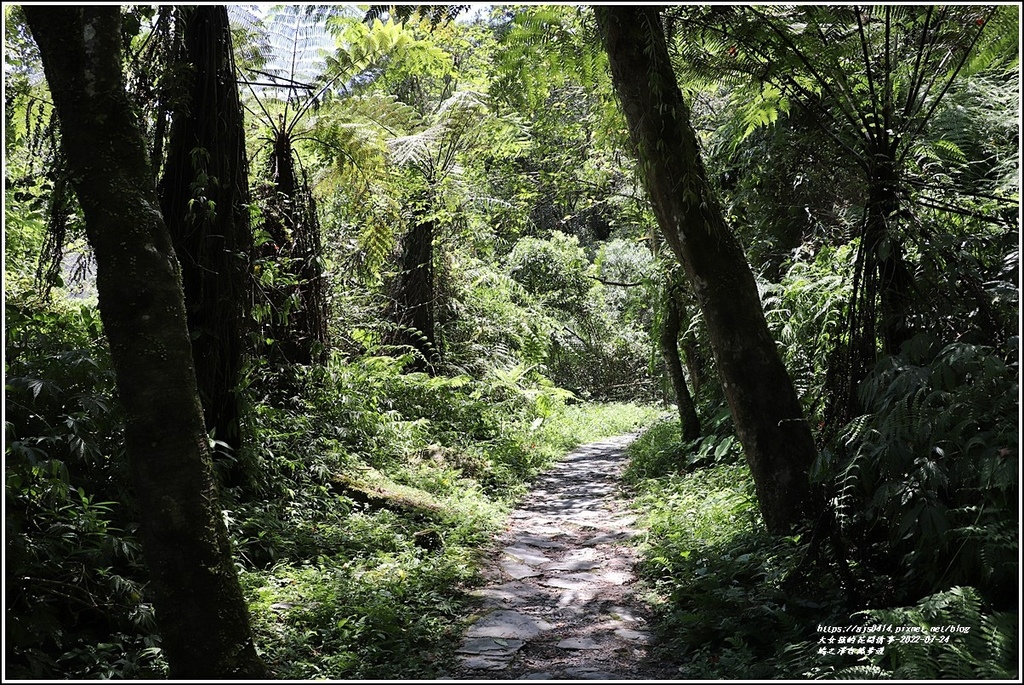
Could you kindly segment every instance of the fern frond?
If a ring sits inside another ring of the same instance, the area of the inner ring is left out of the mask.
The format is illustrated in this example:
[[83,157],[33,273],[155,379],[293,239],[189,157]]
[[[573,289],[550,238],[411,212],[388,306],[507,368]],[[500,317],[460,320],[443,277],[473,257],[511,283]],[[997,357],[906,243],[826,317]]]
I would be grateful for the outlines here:
[[[871,622],[921,628],[922,639],[906,643],[896,642],[886,646],[886,654],[870,656],[875,678],[892,678],[910,680],[959,679],[969,680],[990,679],[1012,679],[1017,677],[1016,661],[1018,616],[1007,613],[983,613],[981,598],[973,587],[957,587],[923,598],[916,606],[857,612]],[[836,677],[855,677],[868,672],[862,665],[837,672]]]

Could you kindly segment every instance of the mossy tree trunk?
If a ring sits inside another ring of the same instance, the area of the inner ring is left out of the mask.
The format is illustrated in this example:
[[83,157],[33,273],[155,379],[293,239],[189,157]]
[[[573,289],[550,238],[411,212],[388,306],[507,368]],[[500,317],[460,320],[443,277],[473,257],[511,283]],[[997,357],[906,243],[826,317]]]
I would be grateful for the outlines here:
[[257,678],[267,673],[252,644],[247,609],[231,556],[230,544],[221,514],[195,376],[178,264],[161,214],[144,141],[125,92],[122,73],[120,9],[116,6],[27,6],[23,9],[40,52],[61,129],[61,139],[96,261],[100,310],[116,373],[118,391],[126,412],[126,448],[139,511],[144,555],[152,579],[154,602],[172,679]]
[[712,348],[739,439],[743,445],[766,526],[773,533],[786,534],[807,517],[812,507],[808,471],[817,451],[792,384],[768,329],[756,285],[739,241],[726,224],[719,203],[708,182],[686,104],[675,79],[657,7],[601,5],[594,8],[610,63],[614,86],[624,112],[638,159],[641,175],[666,240],[687,274],[707,323]]
[[[180,262],[193,355],[207,430],[237,454],[240,443],[241,402],[237,390],[241,371],[249,311],[250,256],[254,239],[249,219],[248,174],[242,111],[236,85],[230,31],[226,7],[219,4],[180,8],[185,18],[184,37],[185,50],[182,95],[174,115],[161,189],[161,208]],[[245,479],[236,459],[226,460],[225,485],[239,485]]]

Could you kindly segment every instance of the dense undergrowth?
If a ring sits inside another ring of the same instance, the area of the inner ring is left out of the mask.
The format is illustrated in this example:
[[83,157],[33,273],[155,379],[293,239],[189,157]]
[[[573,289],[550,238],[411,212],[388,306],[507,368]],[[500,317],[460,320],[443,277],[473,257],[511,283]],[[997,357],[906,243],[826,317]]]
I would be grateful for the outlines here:
[[[639,428],[657,416],[653,407],[582,404],[529,369],[494,369],[485,377],[437,377],[403,372],[403,359],[373,356],[349,361],[337,356],[324,365],[293,372],[287,393],[261,397],[257,380],[249,387],[248,447],[236,456],[217,452],[217,466],[247,473],[246,480],[223,493],[227,521],[260,652],[278,679],[426,678],[438,676],[461,628],[464,590],[474,584],[479,562],[493,533],[532,477],[576,444]],[[28,309],[8,300],[6,458],[7,673],[18,678],[149,678],[166,674],[134,523],[136,519],[121,439],[123,412],[113,397],[113,378],[95,311],[88,305],[55,304]]]
[[[660,658],[678,665],[680,679],[849,679],[1017,678],[1018,615],[1006,605],[1005,588],[990,581],[1003,565],[988,566],[974,556],[954,562],[923,596],[891,595],[892,580],[868,559],[836,560],[832,540],[816,543],[810,530],[787,538],[767,534],[758,510],[749,471],[724,425],[694,443],[681,443],[678,421],[658,422],[630,447],[631,463],[626,476],[636,495],[635,504],[649,530],[642,544],[641,574],[656,612]],[[927,537],[929,547],[918,556],[905,556],[896,572],[902,583],[924,576],[937,578],[929,557],[939,543]],[[958,542],[1003,537],[1004,520],[975,526],[951,539]],[[915,531],[929,521],[906,524]]]
[[[665,398],[656,345],[671,318],[665,305],[676,297],[682,324],[675,341],[703,425],[701,439],[683,445],[675,421],[656,422],[635,444],[627,477],[648,527],[642,572],[660,621],[663,659],[679,664],[679,678],[1017,678],[1019,585],[1019,47],[991,44],[992,69],[931,76],[903,94],[936,88],[926,123],[907,118],[897,178],[899,208],[878,247],[866,242],[874,186],[814,113],[857,111],[862,122],[879,121],[872,67],[857,77],[843,47],[803,45],[841,95],[782,106],[769,69],[748,84],[686,72],[687,60],[704,59],[700,31],[669,31],[683,91],[693,91],[693,115],[709,176],[758,280],[765,316],[821,450],[810,474],[822,515],[791,538],[766,534],[716,371],[707,323],[691,289],[674,284],[668,249],[654,257],[658,222],[638,183],[602,56],[586,47],[588,14],[572,7],[494,7],[493,22],[364,26],[358,17],[333,17],[354,39],[308,80],[335,79],[363,44],[402,36],[408,47],[367,78],[343,77],[353,92],[297,106],[249,86],[242,95],[251,114],[316,113],[296,121],[295,165],[306,170],[322,230],[309,233],[324,250],[305,260],[276,244],[262,220],[253,224],[252,282],[236,313],[249,321],[248,338],[222,342],[245,350],[249,365],[230,383],[244,398],[241,450],[210,438],[227,523],[259,650],[277,679],[410,679],[442,676],[458,641],[463,594],[502,519],[536,474],[574,445],[653,423],[658,412],[648,406],[591,404],[582,400],[653,402]],[[4,274],[5,310],[5,676],[16,679],[159,678],[168,674],[136,525],[139,508],[127,479],[124,421],[97,307],[83,217],[71,190],[39,56],[20,11],[6,7]],[[127,9],[124,39],[141,50],[126,64],[161,177],[165,108],[187,67],[174,26],[185,24],[175,8]],[[272,73],[281,47],[326,38],[322,13],[281,6],[270,32],[237,30],[236,58]],[[435,310],[421,347],[394,333],[409,323],[391,306],[408,270],[401,258],[427,225],[435,234],[424,244],[436,271],[424,299]],[[963,627],[943,642],[886,642],[881,653],[830,654],[832,634],[818,629],[872,626]],[[728,71],[762,52],[774,65],[795,65],[773,33],[746,35],[756,50],[713,39],[714,63]],[[965,56],[962,28],[998,36],[1001,24],[960,10],[936,18],[935,44]],[[879,40],[878,65],[925,65],[941,48],[910,62],[888,59],[890,34],[872,23],[845,35]],[[311,338],[318,363],[291,368],[266,351]],[[260,140],[273,131],[248,119],[251,183],[269,167]],[[689,26],[747,14],[679,6],[663,14]],[[927,43],[904,29],[931,24],[934,9],[925,7],[892,38],[903,49]],[[890,255],[901,264],[903,287],[880,278]],[[810,8],[836,27],[862,15]],[[255,221],[282,209],[261,199],[249,206]],[[311,308],[323,325],[307,327],[302,290],[309,286]],[[837,120],[840,134],[860,142],[862,129]],[[170,181],[204,188],[207,172]],[[792,48],[823,33],[801,30]],[[895,70],[883,82],[899,84],[909,72]],[[868,353],[852,372],[857,345]]]
[[[639,428],[656,415],[655,410],[631,405],[565,405],[565,393],[523,373],[480,381],[399,373],[400,364],[385,357],[348,364],[332,364],[311,383],[336,398],[345,396],[339,389],[353,383],[364,390],[352,403],[263,417],[276,428],[265,429],[264,454],[284,453],[306,465],[303,487],[289,487],[234,511],[240,556],[255,565],[242,573],[242,583],[250,598],[257,640],[277,678],[434,678],[449,660],[463,628],[464,590],[476,582],[477,565],[510,508],[533,477],[576,444]],[[331,430],[302,429],[302,419],[328,426],[352,426],[353,414],[373,423],[361,427],[363,434],[376,435],[382,444],[362,454],[345,443],[353,436],[329,437]],[[297,431],[305,436],[318,433],[320,441],[292,440]],[[378,402],[392,407],[381,413]]]

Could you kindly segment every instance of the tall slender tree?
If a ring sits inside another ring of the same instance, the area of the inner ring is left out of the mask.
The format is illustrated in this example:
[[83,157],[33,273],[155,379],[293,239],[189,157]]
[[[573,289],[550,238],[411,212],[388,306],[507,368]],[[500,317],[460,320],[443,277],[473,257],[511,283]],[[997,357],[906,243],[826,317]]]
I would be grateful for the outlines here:
[[435,279],[435,244],[443,227],[437,216],[442,212],[444,194],[451,191],[450,182],[457,173],[460,156],[479,147],[483,138],[484,125],[489,113],[481,95],[468,89],[456,92],[438,105],[437,110],[423,122],[423,127],[410,135],[392,138],[388,142],[392,160],[412,188],[406,212],[409,227],[400,240],[399,270],[391,286],[391,302],[386,315],[396,326],[390,342],[416,350],[417,356],[410,368],[432,372],[443,351],[435,329],[438,300]]
[[139,512],[144,553],[154,586],[155,606],[173,679],[254,678],[267,674],[251,638],[247,608],[239,585],[220,508],[194,370],[178,263],[159,206],[144,139],[125,92],[122,68],[120,8],[113,6],[24,6],[25,15],[41,53],[46,78],[61,127],[61,139],[76,194],[84,214],[88,239],[95,253],[100,310],[115,369],[119,396],[126,412],[126,444]]
[[[161,189],[161,208],[180,263],[195,366],[206,426],[216,440],[236,452],[240,444],[241,403],[237,389],[243,357],[244,334],[249,313],[249,265],[253,239],[248,206],[248,171],[242,113],[237,88],[227,8],[219,4],[179,8],[184,22],[184,55],[178,70],[183,82],[173,118]],[[226,484],[237,485],[242,475],[238,468],[227,469]]]
[[671,278],[663,286],[661,331],[659,337],[659,345],[665,366],[673,387],[681,429],[681,436],[684,441],[697,440],[701,434],[700,422],[693,399],[686,381],[679,344],[679,340],[683,318],[680,313],[683,304],[679,300],[677,292],[681,284],[672,282]]
[[753,475],[758,499],[767,528],[774,533],[788,533],[813,510],[808,473],[817,451],[794,389],[767,326],[754,278],[737,238],[726,223],[718,201],[707,180],[688,108],[676,81],[657,7],[600,5],[594,9],[608,56],[615,89],[627,120],[640,171],[664,237],[687,274],[707,323],[712,347],[737,432]]
[[261,58],[245,69],[249,112],[267,128],[267,156],[259,171],[263,239],[257,247],[257,261],[266,277],[259,292],[264,296],[258,308],[266,311],[265,337],[274,341],[267,353],[280,362],[309,364],[324,357],[328,328],[328,300],[321,229],[310,180],[303,166],[302,147],[308,145],[326,158],[358,158],[356,149],[347,149],[338,135],[355,113],[338,106],[379,76],[383,62],[412,44],[412,37],[391,22],[362,26],[349,8],[288,5],[275,8],[262,22],[254,20],[267,44]]
[[327,292],[324,274],[321,228],[310,184],[295,148],[307,129],[309,116],[332,93],[332,88],[342,77],[355,77],[357,70],[327,76],[325,56],[334,45],[320,12],[297,4],[275,8],[262,22],[266,45],[260,61],[245,69],[249,111],[267,128],[268,152],[264,163],[260,165],[257,197],[262,213],[263,239],[257,247],[256,259],[263,275],[276,271],[277,277],[260,281],[261,309],[265,310],[263,340],[270,339],[273,345],[261,351],[278,362],[308,365],[323,358],[327,339]]

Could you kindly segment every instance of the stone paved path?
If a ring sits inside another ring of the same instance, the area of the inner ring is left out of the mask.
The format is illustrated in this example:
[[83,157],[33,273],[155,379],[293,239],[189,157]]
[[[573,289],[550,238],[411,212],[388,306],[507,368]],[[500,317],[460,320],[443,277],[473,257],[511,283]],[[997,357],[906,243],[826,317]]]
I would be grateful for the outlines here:
[[458,651],[461,661],[451,678],[486,680],[504,679],[653,680],[672,678],[672,670],[647,660],[647,652],[654,639],[646,626],[646,610],[632,591],[635,551],[623,542],[639,532],[631,527],[636,517],[630,514],[619,490],[619,477],[626,463],[625,448],[636,435],[627,435],[580,447],[542,476],[520,507],[511,514],[509,528],[498,538],[498,552],[486,574],[490,584],[474,592],[479,598],[478,618],[468,629]]

